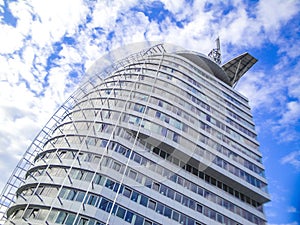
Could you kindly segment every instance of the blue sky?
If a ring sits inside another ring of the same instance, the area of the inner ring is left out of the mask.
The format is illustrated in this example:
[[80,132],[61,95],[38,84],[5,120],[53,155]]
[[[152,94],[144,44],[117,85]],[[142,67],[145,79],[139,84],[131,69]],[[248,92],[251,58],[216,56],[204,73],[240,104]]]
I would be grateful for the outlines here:
[[157,41],[170,43],[207,54],[214,46],[216,37],[220,36],[223,63],[235,56],[248,51],[260,61],[240,80],[236,88],[249,98],[254,117],[267,177],[272,201],[264,207],[270,225],[296,225],[300,223],[300,198],[299,194],[300,176],[300,29],[300,2],[296,0],[264,0],[258,1],[244,0],[211,1],[197,0],[179,0],[149,1],[145,2],[134,0],[121,1],[45,0],[16,1],[0,0],[0,161],[0,189],[2,189],[14,167],[35,136],[58,107],[74,90],[85,72],[95,61],[108,51],[123,45],[143,41]]

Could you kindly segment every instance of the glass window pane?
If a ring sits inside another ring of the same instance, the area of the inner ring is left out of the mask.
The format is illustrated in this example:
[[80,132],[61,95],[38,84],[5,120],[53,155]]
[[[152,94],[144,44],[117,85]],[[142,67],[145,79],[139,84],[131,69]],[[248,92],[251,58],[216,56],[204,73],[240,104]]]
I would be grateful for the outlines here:
[[164,214],[166,217],[171,218],[172,210],[170,208],[166,207],[165,206]]
[[133,214],[132,212],[128,211],[127,212],[125,217],[125,221],[129,222],[130,224],[132,222]]
[[100,209],[105,210],[108,204],[108,200],[107,200],[103,198],[102,198],[101,202],[99,206]]
[[181,202],[181,198],[182,198],[181,194],[180,194],[176,192],[175,196],[175,200],[179,202],[180,204]]
[[[58,213],[57,211],[53,210],[52,210],[49,215],[47,221],[51,222],[55,222],[54,221]],[[21,209],[20,211],[22,211]]]
[[148,198],[142,195],[141,198],[140,204],[146,206],[147,208]]
[[139,225],[143,224],[144,220],[144,218],[138,215],[136,215],[136,217],[134,225]]
[[75,219],[75,214],[69,214],[65,223],[65,225],[72,225]]
[[131,194],[132,191],[130,189],[126,188],[124,188],[123,195],[129,198],[130,198]]
[[40,220],[45,220],[46,216],[47,216],[49,211],[44,209],[40,209],[39,215],[38,215],[37,219]]
[[144,225],[152,225],[152,222],[148,220],[145,220]]
[[88,223],[88,219],[85,218],[81,218],[79,224],[80,225],[87,225]]
[[121,207],[119,207],[117,211],[117,214],[116,215],[121,218],[123,219],[125,215],[126,211],[126,210]]
[[172,219],[176,221],[179,221],[179,213],[175,211],[173,211]]
[[71,189],[67,197],[68,200],[73,200],[77,192],[78,191],[72,190]]
[[156,206],[156,202],[152,200],[149,200],[148,207],[149,208],[154,210]]
[[174,194],[175,194],[174,190],[170,189],[167,189],[167,196],[172,199],[174,198]]
[[84,198],[85,194],[84,192],[80,192],[77,194],[76,201],[82,202]]
[[156,212],[161,213],[159,214],[163,214],[164,207],[161,203],[157,203]]
[[131,196],[131,200],[135,201],[136,202],[137,202],[139,194],[136,192],[134,190]]
[[59,214],[55,222],[55,223],[62,224],[63,224],[66,218],[67,214],[66,212],[59,212]]

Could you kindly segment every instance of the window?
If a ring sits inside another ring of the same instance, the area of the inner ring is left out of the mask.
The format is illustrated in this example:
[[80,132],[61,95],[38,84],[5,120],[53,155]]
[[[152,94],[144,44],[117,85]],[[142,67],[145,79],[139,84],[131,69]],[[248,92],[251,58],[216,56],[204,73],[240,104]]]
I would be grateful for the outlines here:
[[147,207],[148,199],[147,197],[142,195],[141,197],[140,204],[146,207]]
[[59,214],[55,222],[55,223],[62,224],[63,224],[67,216],[67,213],[65,212],[61,212],[63,211],[59,212]]
[[159,148],[155,147],[154,146],[153,151],[154,153],[158,155],[160,150]]
[[166,157],[166,152],[162,151],[160,151],[160,155],[159,153],[160,157],[162,157],[164,160]]
[[156,111],[156,115],[154,115],[158,118],[160,118],[161,114],[161,112],[160,111]]
[[81,180],[84,174],[84,172],[82,171],[77,171],[77,175],[76,175],[75,179]]
[[106,187],[110,189],[113,189],[113,187],[115,183],[114,181],[107,179],[105,186]]
[[80,192],[77,194],[76,201],[82,202],[84,198],[85,194],[84,192]]
[[182,198],[181,194],[180,194],[176,192],[175,195],[175,200],[179,202],[180,204],[181,202],[181,198]]
[[50,213],[47,219],[47,221],[51,222],[55,222],[54,221],[57,215],[57,211],[53,210],[51,211],[50,212]]
[[145,106],[139,104],[135,104],[134,106],[134,110],[142,113],[144,112]]
[[201,213],[202,213],[203,208],[202,205],[198,204],[197,203],[196,210]]
[[114,161],[113,168],[114,170],[119,171],[121,167],[121,165],[119,163],[115,162]]
[[75,190],[70,190],[68,195],[67,198],[69,200],[73,200],[75,197],[77,193],[77,191]]
[[29,214],[29,218],[36,218],[39,212],[39,209],[32,209],[31,213]]
[[131,196],[131,200],[135,201],[136,202],[137,202],[139,195],[137,192],[133,191]]
[[123,193],[123,195],[129,198],[130,198],[131,194],[132,191],[129,189],[125,187]]
[[164,195],[166,194],[168,188],[164,185],[162,184],[160,187],[160,193]]
[[167,128],[163,127],[161,129],[161,135],[164,137],[166,137],[167,133]]
[[194,210],[195,210],[195,201],[191,199],[189,201],[189,207]]
[[96,176],[94,178],[94,183],[96,184],[100,184],[101,176],[102,175],[96,174]]
[[171,218],[172,210],[170,208],[166,207],[165,206],[164,214],[166,217]]
[[48,191],[47,196],[50,197],[56,197],[58,192],[58,189],[56,187],[48,189]]
[[90,182],[92,180],[93,174],[94,173],[88,172],[87,172],[85,177],[84,180]]
[[144,225],[152,225],[152,222],[148,220],[145,220],[144,223]]
[[125,217],[125,221],[129,222],[130,224],[132,222],[133,214],[132,212],[128,211],[127,212]]
[[87,203],[87,204],[92,205],[96,205],[97,197],[98,196],[90,195],[88,200]]
[[81,218],[79,222],[79,225],[88,225],[89,220],[86,218]]
[[189,199],[185,196],[183,196],[182,199],[182,203],[184,206],[188,206],[189,204]]
[[142,183],[143,179],[143,175],[139,173],[138,174],[136,180],[138,183]]
[[146,177],[145,184],[144,185],[149,188],[151,188],[152,180],[151,179]]
[[47,216],[49,211],[45,209],[40,209],[39,212],[37,219],[40,220],[45,220],[45,219]]
[[137,154],[135,154],[134,159],[134,161],[140,164],[141,160],[141,156]]
[[152,187],[153,190],[158,191],[159,191],[160,185],[159,183],[155,182],[153,182]]
[[159,214],[163,214],[164,207],[161,203],[157,203],[156,212],[161,213]]
[[210,218],[213,218],[211,219],[216,220],[216,212],[212,210],[210,212]]
[[167,196],[172,199],[174,198],[174,194],[175,194],[174,190],[170,189],[167,189]]
[[137,173],[135,171],[131,170],[129,172],[129,177],[134,180],[135,180]]
[[103,198],[102,198],[101,202],[99,206],[100,209],[105,210],[106,210],[106,208],[108,204],[108,200],[107,200]]
[[191,183],[191,190],[195,193],[197,193],[197,186],[195,184]]
[[[100,142],[100,147],[106,147],[106,146],[108,142],[107,140],[102,140],[101,144]],[[102,124],[102,131],[104,129],[107,124]]]
[[72,225],[75,219],[75,214],[69,214],[66,220],[65,225]]
[[61,198],[66,198],[67,193],[68,195],[67,189],[63,188],[60,193],[59,196]]
[[100,158],[102,157],[96,156],[95,156],[93,160],[93,163],[99,163],[100,162]]
[[134,225],[140,225],[144,223],[144,218],[138,215],[136,215],[136,217]]
[[223,215],[219,214],[217,214],[217,220],[218,222],[223,223]]
[[186,225],[186,223],[187,217],[185,215],[181,214],[180,217],[180,223]]
[[116,215],[121,218],[123,219],[125,215],[126,211],[126,210],[121,207],[119,207]]
[[195,223],[195,221],[193,219],[189,218],[187,218],[187,225],[194,225]]
[[172,219],[176,221],[179,221],[179,213],[175,211],[173,211]]
[[156,204],[156,202],[152,200],[149,200],[148,207],[149,208],[155,210]]
[[182,177],[178,177],[177,183],[183,186],[184,180]]

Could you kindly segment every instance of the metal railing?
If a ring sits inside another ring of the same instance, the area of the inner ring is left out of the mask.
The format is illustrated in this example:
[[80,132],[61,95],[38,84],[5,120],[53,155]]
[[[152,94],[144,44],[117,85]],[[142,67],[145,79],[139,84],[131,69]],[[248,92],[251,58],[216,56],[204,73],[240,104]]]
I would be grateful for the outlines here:
[[2,191],[0,198],[0,224],[2,225],[6,222],[7,218],[6,214],[8,209],[15,203],[17,195],[17,191],[20,186],[25,183],[25,178],[27,172],[34,163],[34,160],[38,154],[43,151],[43,147],[46,142],[51,136],[53,132],[63,119],[76,104],[79,99],[82,99],[93,86],[92,83],[95,82],[95,78],[100,79],[104,78],[110,74],[114,71],[125,66],[130,63],[135,62],[150,55],[167,51],[164,48],[163,44],[157,44],[145,50],[130,55],[125,58],[113,63],[102,71],[98,71],[96,74],[92,74],[92,76],[87,78],[87,80],[62,104],[42,129],[37,135],[20,160],[17,165]]

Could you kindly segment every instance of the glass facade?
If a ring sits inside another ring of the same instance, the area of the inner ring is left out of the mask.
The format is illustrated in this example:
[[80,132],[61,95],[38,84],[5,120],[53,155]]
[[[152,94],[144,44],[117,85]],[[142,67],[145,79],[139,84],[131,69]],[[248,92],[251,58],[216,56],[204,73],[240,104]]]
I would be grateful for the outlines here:
[[[212,71],[217,71],[218,65],[211,63],[208,67],[201,64],[209,59],[199,54],[190,52],[168,52],[160,45],[151,48],[142,54],[124,60],[103,77],[100,71],[80,87],[61,108],[64,113],[54,115],[51,119],[56,121],[33,154],[32,164],[25,174],[24,181],[18,185],[13,204],[9,205],[5,218],[5,224],[60,224],[75,225],[130,224],[139,225],[180,224],[189,225],[222,224],[232,225],[241,224],[250,224],[265,225],[266,220],[263,210],[263,204],[269,201],[266,181],[251,113],[247,99],[217,77]],[[227,76],[224,70],[220,76]]]

